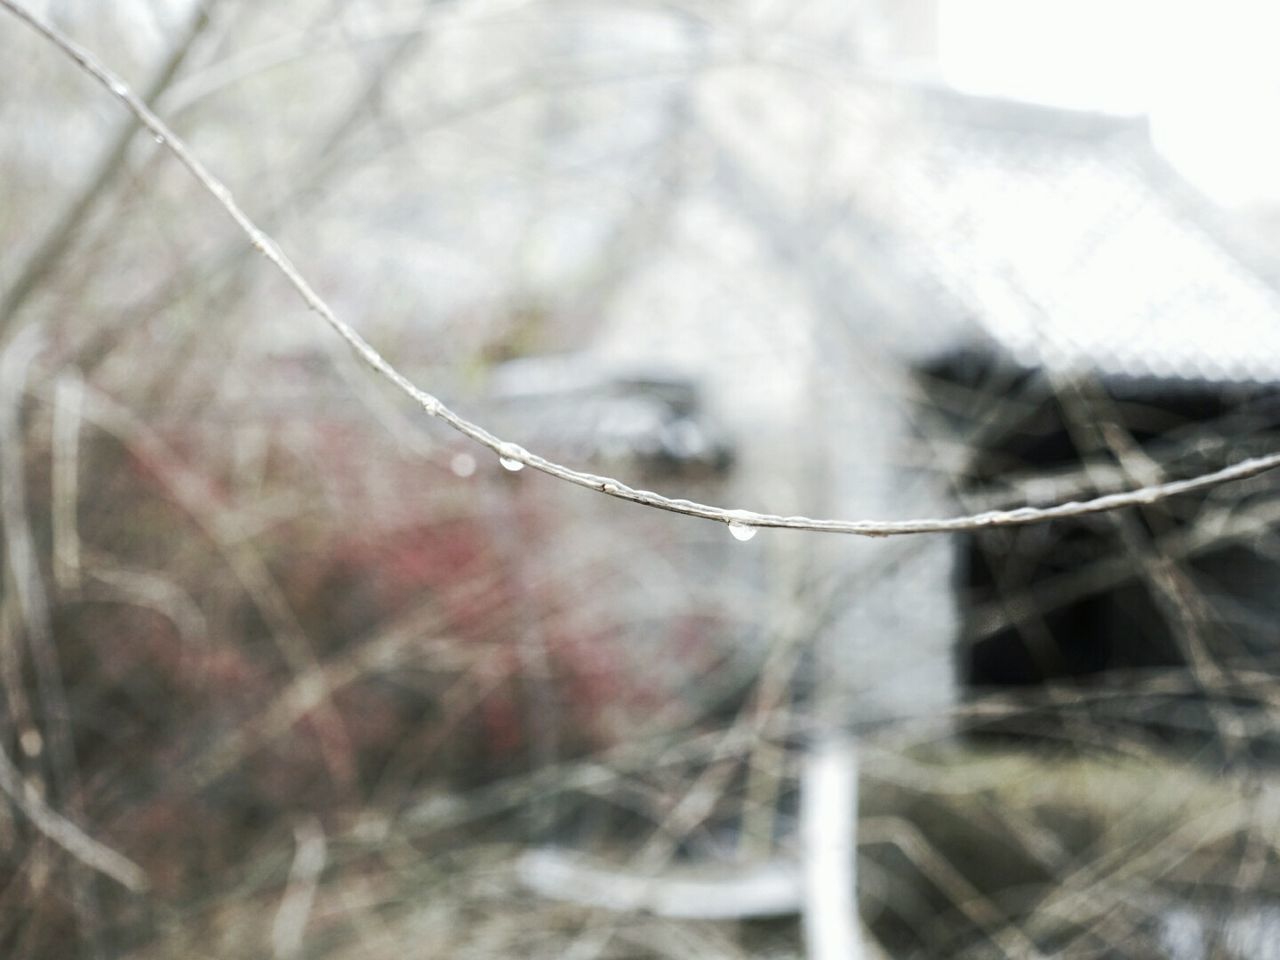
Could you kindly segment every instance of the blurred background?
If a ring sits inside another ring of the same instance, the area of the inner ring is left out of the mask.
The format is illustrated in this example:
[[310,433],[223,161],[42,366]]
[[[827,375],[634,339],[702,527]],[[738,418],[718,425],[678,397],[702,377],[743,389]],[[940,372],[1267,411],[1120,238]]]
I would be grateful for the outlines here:
[[[498,459],[429,418],[356,360],[164,147],[52,43],[0,9],[0,956],[18,958],[749,957],[1275,957],[1280,939],[1280,555],[1278,483],[1268,475],[1126,511],[967,535],[867,539],[777,530],[744,531],[603,497]],[[180,134],[333,307],[415,382],[506,439],[553,459],[677,497],[772,513],[889,520],[1044,505],[1197,475],[1276,448],[1280,430],[1279,13],[1263,2],[988,0],[282,0],[25,0],[113,69]]]

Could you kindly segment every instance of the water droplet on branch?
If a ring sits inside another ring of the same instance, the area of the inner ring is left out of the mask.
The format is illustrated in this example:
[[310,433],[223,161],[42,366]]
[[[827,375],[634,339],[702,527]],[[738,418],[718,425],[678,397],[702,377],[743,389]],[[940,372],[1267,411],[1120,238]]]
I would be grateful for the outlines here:
[[500,452],[499,462],[502,467],[509,471],[516,472],[522,470],[525,465],[518,457],[527,456],[527,452],[521,448],[512,444],[504,444]]
[[758,531],[757,527],[742,520],[735,519],[728,522],[729,531],[734,538],[744,542],[753,538]]

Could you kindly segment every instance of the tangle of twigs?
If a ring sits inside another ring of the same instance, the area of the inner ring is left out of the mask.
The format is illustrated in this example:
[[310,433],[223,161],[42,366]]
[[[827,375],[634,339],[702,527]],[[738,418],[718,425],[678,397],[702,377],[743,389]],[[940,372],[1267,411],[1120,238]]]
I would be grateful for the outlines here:
[[1019,526],[1148,504],[1230,482],[1249,478],[1280,467],[1280,452],[1242,460],[1221,469],[1187,478],[1042,508],[1022,507],[947,518],[884,521],[810,518],[730,509],[638,489],[616,479],[581,471],[545,458],[502,439],[443,404],[437,397],[415,385],[350,325],[337,316],[275,243],[241,208],[228,188],[206,168],[187,146],[112,70],[50,23],[14,0],[0,0],[1,6],[34,28],[127,106],[143,126],[178,159],[239,226],[251,242],[282,273],[310,309],[321,317],[351,348],[357,356],[429,414],[503,458],[603,494],[661,510],[738,526],[777,528],[881,537],[913,534],[972,531],[995,527]]

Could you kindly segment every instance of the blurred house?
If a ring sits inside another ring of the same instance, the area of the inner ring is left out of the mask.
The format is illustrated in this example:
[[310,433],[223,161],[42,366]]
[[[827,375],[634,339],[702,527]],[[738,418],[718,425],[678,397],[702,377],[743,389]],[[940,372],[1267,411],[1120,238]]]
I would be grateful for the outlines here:
[[[879,227],[865,247],[883,263],[909,264],[913,302],[950,321],[918,367],[933,406],[930,417],[958,442],[952,488],[958,509],[1047,503],[1209,471],[1276,446],[1280,421],[1280,291],[1273,252],[1244,224],[1202,197],[1154,152],[1145,122],[979,98],[928,88],[903,91],[907,146],[896,156],[881,188],[862,195],[859,214]],[[970,686],[1021,685],[1095,674],[1136,679],[1156,668],[1193,666],[1205,656],[1222,671],[1274,668],[1273,630],[1280,573],[1263,531],[1275,506],[1275,482],[1265,477],[1229,491],[1230,506],[1213,494],[1176,500],[1131,516],[1107,517],[964,537],[956,559],[966,638],[959,655],[962,680]],[[1175,585],[1159,583],[1166,560],[1178,566]]]
[[[728,114],[707,117],[712,174],[680,198],[672,243],[635,266],[597,340],[597,357],[679,368],[707,394],[707,404],[737,442],[725,495],[749,507],[887,518],[1056,501],[1205,471],[1273,446],[1280,361],[1280,290],[1264,247],[1237,221],[1203,198],[1156,154],[1145,121],[968,96],[927,84],[861,83],[844,90],[870,147],[853,146],[846,178],[821,202],[794,203],[782,189],[790,145],[737,142]],[[813,547],[810,576],[834,584],[817,637],[840,717],[858,723],[947,712],[954,695],[953,671],[977,687],[1187,663],[1163,602],[1107,516],[1073,523],[909,544],[824,542]],[[1273,603],[1275,565],[1234,536],[1187,548],[1200,591],[1216,603],[1229,580],[1231,605],[1248,620],[1226,645],[1254,656]],[[731,244],[746,273],[731,295],[697,295],[688,250],[700,242]],[[1171,527],[1183,540],[1212,507],[1213,495],[1165,504],[1143,514],[1144,550]],[[1100,564],[1113,570],[1094,587],[1070,586]],[[655,419],[649,436],[631,441],[658,450],[665,427]]]

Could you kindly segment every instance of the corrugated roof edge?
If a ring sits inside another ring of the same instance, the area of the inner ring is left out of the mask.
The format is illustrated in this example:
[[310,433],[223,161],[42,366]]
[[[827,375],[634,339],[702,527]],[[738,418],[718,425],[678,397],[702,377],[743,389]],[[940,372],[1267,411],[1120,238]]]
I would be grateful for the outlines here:
[[1218,204],[1184,176],[1155,147],[1149,120],[1145,115],[1101,113],[965,92],[935,81],[915,78],[898,82],[903,92],[914,97],[918,105],[943,120],[977,126],[1095,141],[1137,163],[1142,173],[1192,222],[1229,255],[1280,294],[1280,245],[1262,234],[1253,222]]
[[936,110],[939,117],[979,126],[1071,137],[1076,139],[1104,141],[1119,136],[1138,135],[1151,145],[1150,125],[1146,116],[1139,114],[1116,114],[1074,109],[963,91],[934,80],[912,79],[898,81],[903,92],[912,96],[920,107]]
[[[924,115],[941,122],[1094,143],[1118,161],[1132,163],[1183,222],[1196,229],[1253,278],[1265,286],[1280,300],[1280,244],[1264,235],[1253,222],[1221,206],[1180,173],[1155,147],[1148,118],[1142,115],[1099,113],[967,92],[949,86],[937,80],[914,77],[887,81],[913,100]],[[1280,377],[1250,376],[1243,378],[1256,383],[1280,383]],[[1178,379],[1199,380],[1197,375]]]
[[1280,296],[1280,242],[1264,235],[1252,221],[1221,206],[1182,175],[1154,146],[1148,136],[1145,150],[1134,151],[1134,158],[1141,166],[1143,173],[1157,185],[1183,218],[1193,224],[1233,259]]

